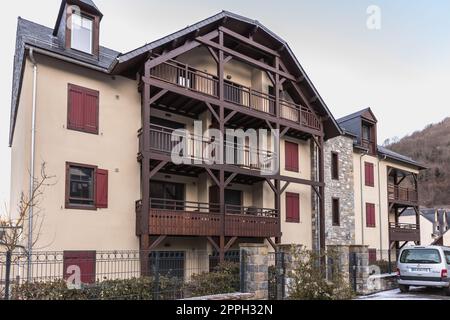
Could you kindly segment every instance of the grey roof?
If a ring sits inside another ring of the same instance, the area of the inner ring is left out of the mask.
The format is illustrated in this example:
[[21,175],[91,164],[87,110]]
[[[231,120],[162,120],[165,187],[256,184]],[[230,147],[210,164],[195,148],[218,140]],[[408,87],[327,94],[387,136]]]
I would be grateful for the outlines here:
[[[155,48],[171,42],[175,39],[183,36],[227,17],[256,26],[271,36],[283,45],[295,63],[301,73],[305,76],[305,80],[318,98],[322,113],[328,115],[328,120],[332,126],[334,135],[342,134],[341,129],[332,114],[301,66],[287,43],[282,39],[257,21],[227,11],[223,11],[213,16],[156,41],[124,54],[118,52],[101,46],[98,60],[89,55],[84,54],[70,49],[66,49],[57,36],[57,31],[60,25],[62,15],[67,0],[62,0],[60,12],[58,16],[58,20],[54,29],[49,28],[21,18],[18,19],[16,51],[14,62],[14,75],[12,93],[10,143],[11,146],[15,124],[15,120],[18,106],[18,98],[20,95],[25,50],[26,46],[30,46],[34,48],[38,48],[57,55],[79,61],[108,73],[113,73],[114,66],[128,61]],[[78,1],[90,6],[96,10],[99,10],[91,0],[72,0],[73,3]]]
[[389,159],[398,161],[418,167],[420,169],[426,169],[426,167],[422,164],[416,161],[411,158],[395,152],[381,146],[378,146],[378,154],[382,156],[386,156]]
[[11,146],[18,104],[18,98],[20,95],[25,51],[25,47],[28,46],[42,50],[79,61],[108,72],[109,67],[115,62],[119,52],[101,46],[98,59],[86,54],[65,48],[63,44],[59,41],[57,37],[53,36],[53,29],[41,25],[24,19],[19,16],[17,26],[16,47],[14,59],[13,78],[11,109],[10,146]]
[[227,11],[223,11],[219,13],[165,37],[145,45],[139,48],[119,56],[118,60],[120,64],[128,61],[165,44],[169,43],[175,39],[189,34],[208,25],[226,18],[234,19],[257,27],[267,33],[285,47],[287,51],[293,60],[308,84],[318,98],[318,100],[331,121],[336,130],[337,135],[341,135],[342,131],[328,107],[307,75],[305,71],[289,46],[287,42],[256,20],[253,20],[243,16]]
[[[432,223],[434,223],[435,219],[435,208],[421,208],[420,211],[421,215],[425,218]],[[444,213],[445,212],[447,216],[447,220],[450,224],[450,210],[440,209],[438,209],[438,221],[440,225],[443,225],[444,221],[443,219]],[[402,216],[411,216],[415,215],[415,213],[414,209],[406,209],[402,214]]]
[[372,112],[370,108],[366,108],[364,109],[363,109],[353,113],[341,118],[337,119],[336,121],[340,124],[347,121],[355,118],[360,117],[365,113],[368,112],[366,111]]

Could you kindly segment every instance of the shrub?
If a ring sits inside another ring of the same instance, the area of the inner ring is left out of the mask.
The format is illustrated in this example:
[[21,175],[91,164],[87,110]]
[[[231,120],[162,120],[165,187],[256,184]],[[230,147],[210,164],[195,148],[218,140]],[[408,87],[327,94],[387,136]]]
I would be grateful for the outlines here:
[[[297,249],[293,248],[291,255],[292,271],[287,275],[290,279],[288,285],[289,295],[290,299],[297,300],[344,300],[351,299],[354,295],[349,282],[339,264],[339,255],[335,252],[329,251],[325,254],[321,254],[301,248]],[[324,261],[334,261],[334,263],[328,265],[328,270],[326,265],[319,262]],[[329,276],[327,280],[327,271]]]
[[220,263],[212,272],[206,272],[198,274],[192,276],[190,281],[184,286],[186,296],[198,297],[203,296],[218,294],[238,292],[240,288],[240,283],[239,264],[231,262]]
[[81,289],[68,289],[65,280],[58,280],[50,282],[30,282],[19,285],[13,286],[11,297],[15,300],[119,300],[145,300],[182,298],[182,280],[174,277],[166,277],[160,276],[158,283],[153,277],[147,277],[127,279],[107,280],[93,284],[83,285]]

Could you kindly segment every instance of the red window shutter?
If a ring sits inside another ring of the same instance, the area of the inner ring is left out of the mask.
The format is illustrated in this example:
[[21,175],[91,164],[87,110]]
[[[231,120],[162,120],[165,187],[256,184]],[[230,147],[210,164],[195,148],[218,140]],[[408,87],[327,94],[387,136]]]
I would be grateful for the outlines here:
[[377,260],[377,250],[375,249],[368,249],[369,259],[369,263],[371,264],[376,262]]
[[96,207],[99,208],[108,208],[108,172],[107,170],[97,169],[96,180]]
[[86,132],[97,134],[98,132],[98,114],[99,104],[98,93],[94,92],[86,91],[84,97],[84,128]]
[[375,205],[370,203],[366,203],[366,227],[374,227],[376,226],[375,215]]
[[68,101],[69,105],[68,112],[68,129],[82,130],[84,127],[84,114],[83,97],[84,95],[82,90],[77,87],[70,85],[68,95],[69,93]]
[[99,110],[99,93],[96,91],[73,85],[69,85],[68,94],[68,129],[76,130],[94,134],[98,134]]
[[365,185],[367,186],[374,187],[374,167],[372,163],[365,162]]
[[286,170],[296,172],[300,171],[299,170],[299,165],[298,148],[298,144],[286,141],[285,144],[285,164]]
[[85,284],[90,284],[95,283],[96,279],[96,251],[65,251],[63,254],[63,265],[64,279],[67,280],[70,276],[74,274],[74,270],[79,269],[81,278],[81,282]]
[[289,222],[293,222],[297,223],[300,222],[300,201],[299,194],[291,193],[286,193],[286,221]]

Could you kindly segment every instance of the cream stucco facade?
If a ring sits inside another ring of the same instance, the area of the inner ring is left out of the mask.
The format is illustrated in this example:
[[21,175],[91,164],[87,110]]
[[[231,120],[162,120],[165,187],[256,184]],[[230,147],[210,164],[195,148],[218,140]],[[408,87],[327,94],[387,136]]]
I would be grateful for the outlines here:
[[[113,77],[40,55],[35,55],[37,60],[36,149],[35,173],[40,174],[41,164],[45,162],[47,174],[54,177],[53,185],[46,187],[40,205],[39,219],[43,221],[35,250],[114,250],[139,249],[138,240],[135,235],[135,225],[134,202],[140,198],[140,169],[136,159],[138,147],[137,132],[141,125],[140,112],[140,96],[137,91],[137,83],[122,77]],[[109,171],[109,205],[107,209],[92,211],[65,209],[65,166],[66,162],[94,165]],[[31,134],[32,64],[28,58],[25,65],[23,85],[18,117],[12,147],[11,206],[17,205],[21,192],[29,193],[29,179]],[[74,84],[100,91],[99,123],[100,133],[96,135],[67,130],[67,98],[69,84]]]
[[[370,248],[384,251],[389,249],[389,222],[394,222],[392,214],[389,213],[388,196],[388,168],[391,167],[417,174],[419,171],[415,168],[403,165],[396,162],[365,154],[355,152],[353,156],[354,168],[355,217],[355,244],[360,245],[366,245]],[[366,186],[364,179],[364,162],[372,163],[374,167],[374,187]],[[366,214],[366,203],[370,203],[375,204],[375,227],[367,227]]]
[[[137,132],[141,126],[141,101],[137,82],[120,76],[114,77],[37,54],[37,85],[36,152],[35,171],[39,172],[42,163],[46,162],[46,172],[54,178],[54,184],[46,188],[40,205],[42,209],[36,221],[42,220],[42,226],[34,249],[50,251],[77,250],[139,250],[139,240],[136,234],[135,200],[140,199],[140,167],[136,159],[138,148]],[[29,189],[29,167],[31,143],[32,63],[27,58],[24,71],[23,86],[14,138],[12,145],[12,167],[11,204],[17,204],[21,192],[27,193]],[[66,175],[66,162],[98,166],[109,171],[109,196],[107,209],[89,210],[65,209]],[[69,83],[99,91],[99,135],[67,130],[67,90]],[[312,198],[310,186],[291,183],[285,191],[300,194],[300,223],[286,223],[285,194],[281,198],[282,243],[294,243],[312,247]],[[209,203],[208,189],[214,182],[203,172],[197,179],[175,175],[157,174],[153,179],[185,184],[185,201]],[[253,186],[234,184],[228,188],[243,191],[243,206],[274,208],[274,193],[267,183],[260,182]],[[226,71],[236,82],[266,91],[269,79],[241,63],[230,63]],[[280,144],[281,153],[280,160],[281,174],[304,179],[311,179],[311,166],[310,141],[288,139],[299,145],[299,173],[284,170],[284,138]],[[212,72],[209,59],[196,54],[183,57],[197,68]],[[185,124],[189,131],[193,131],[193,119],[171,113],[170,120]],[[185,242],[170,238],[158,247],[178,251]],[[201,250],[211,250],[211,245],[204,239],[193,240],[191,247]],[[208,128],[211,123],[211,114],[207,112],[198,116],[204,121],[203,128]],[[167,118],[167,113],[154,109],[151,116]],[[179,244],[169,246],[167,242]]]

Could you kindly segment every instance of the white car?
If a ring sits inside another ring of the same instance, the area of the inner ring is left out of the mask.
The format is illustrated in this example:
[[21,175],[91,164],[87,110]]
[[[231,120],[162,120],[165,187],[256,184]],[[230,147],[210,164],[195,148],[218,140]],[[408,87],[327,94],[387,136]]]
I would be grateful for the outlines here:
[[450,247],[432,246],[410,246],[404,248],[401,250],[397,264],[397,272],[399,288],[404,293],[409,291],[410,286],[435,287],[442,288],[446,295],[450,295],[450,279],[448,276],[450,265]]

